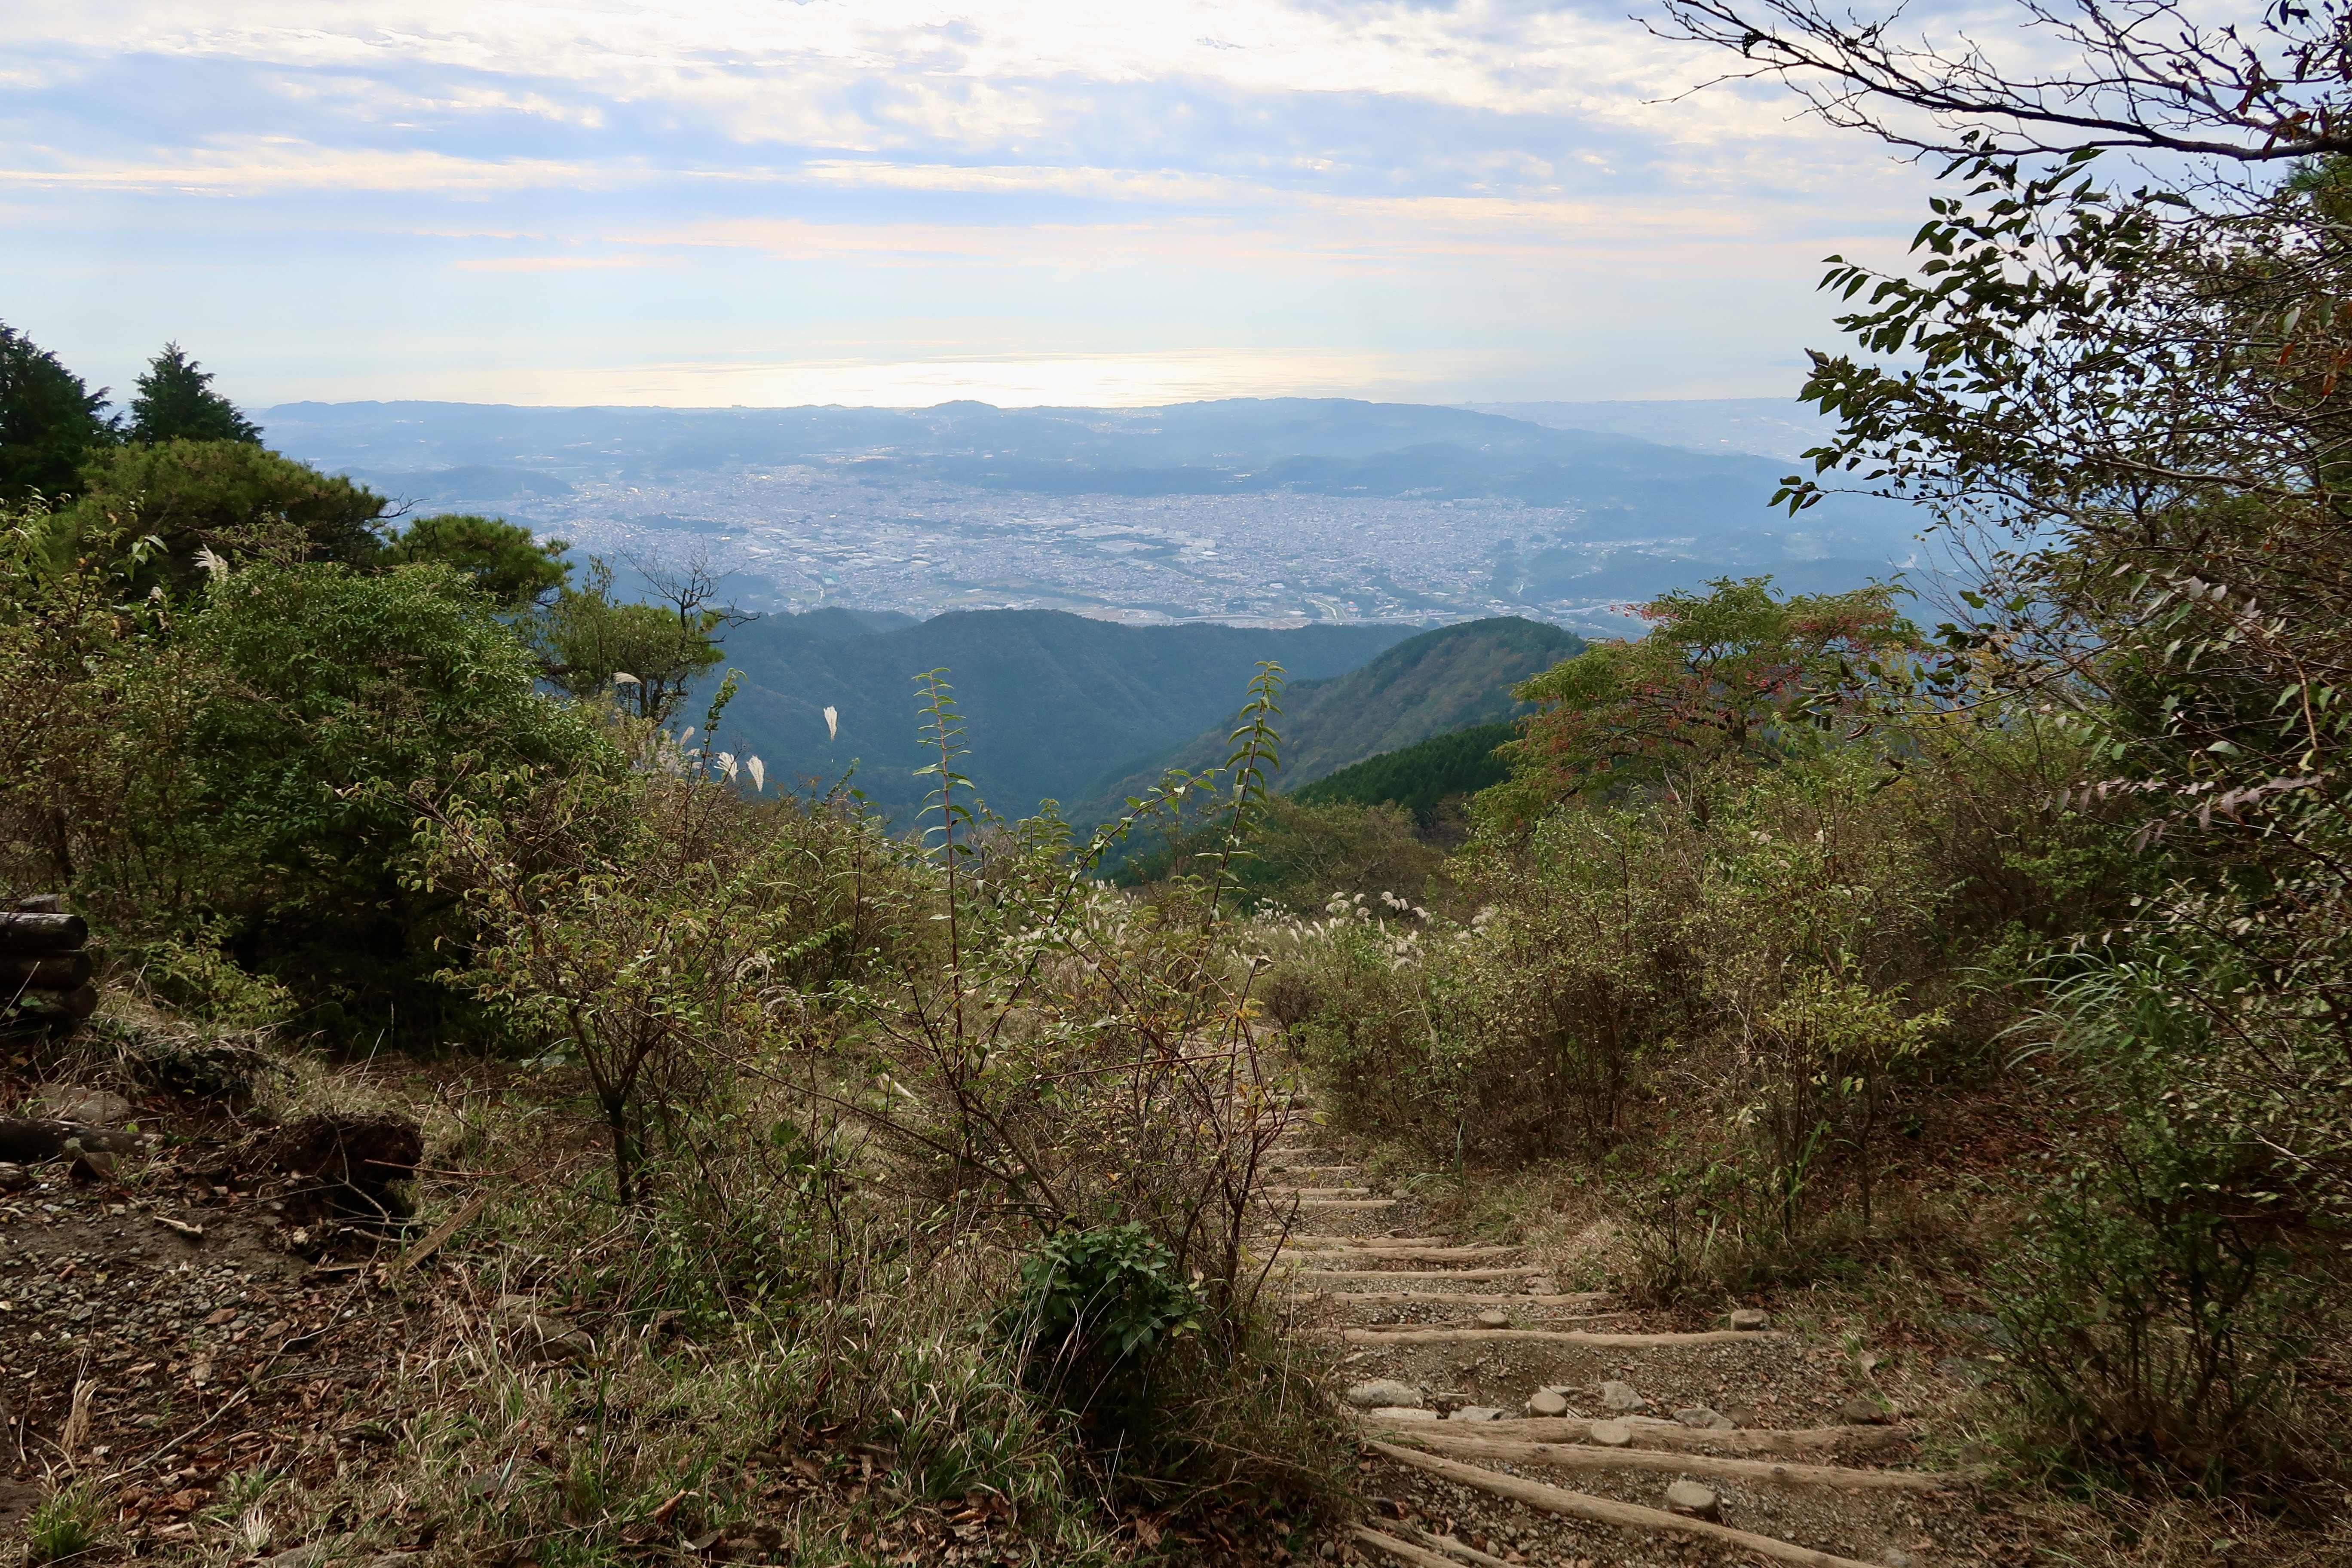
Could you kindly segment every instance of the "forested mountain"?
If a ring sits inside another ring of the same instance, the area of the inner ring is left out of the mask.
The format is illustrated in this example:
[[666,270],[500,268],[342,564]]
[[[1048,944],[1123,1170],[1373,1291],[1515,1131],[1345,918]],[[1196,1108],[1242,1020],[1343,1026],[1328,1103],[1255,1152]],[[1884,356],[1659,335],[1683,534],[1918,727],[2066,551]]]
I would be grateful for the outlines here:
[[1515,726],[1507,721],[1480,724],[1430,738],[1396,751],[1381,753],[1332,773],[1294,792],[1303,805],[1394,805],[1425,820],[1443,800],[1473,795],[1507,778],[1510,766],[1496,754],[1496,749],[1515,738]]
[[[1350,763],[1465,726],[1495,721],[1526,710],[1510,695],[1510,686],[1583,650],[1583,640],[1559,628],[1514,617],[1498,617],[1441,628],[1400,642],[1352,672],[1327,679],[1296,668],[1283,699],[1279,727],[1283,739],[1277,787],[1292,791]],[[1112,815],[1126,797],[1148,788],[1169,767],[1198,772],[1221,766],[1228,755],[1230,724],[1219,723],[1098,790],[1072,816],[1085,822]]]
[[[720,669],[739,668],[745,678],[723,721],[722,744],[761,756],[772,779],[834,782],[857,764],[856,784],[886,811],[905,818],[934,784],[913,772],[938,757],[921,750],[914,677],[944,666],[966,726],[971,754],[960,765],[992,805],[1010,816],[1030,813],[1044,797],[1069,803],[1233,712],[1261,660],[1276,661],[1307,680],[1343,675],[1411,634],[1411,627],[1386,626],[1316,626],[1286,630],[1213,626],[1123,626],[1056,612],[1012,611],[960,613],[888,630],[843,634],[855,622],[846,611],[764,617],[730,633]],[[827,729],[826,708],[835,709],[837,731]]]

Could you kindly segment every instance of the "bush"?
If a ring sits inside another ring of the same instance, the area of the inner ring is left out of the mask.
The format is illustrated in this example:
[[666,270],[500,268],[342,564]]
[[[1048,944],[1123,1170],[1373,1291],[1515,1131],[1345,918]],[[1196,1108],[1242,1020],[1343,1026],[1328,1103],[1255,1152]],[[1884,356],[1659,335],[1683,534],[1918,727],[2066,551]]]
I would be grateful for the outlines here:
[[1174,1340],[1199,1331],[1202,1304],[1197,1292],[1175,1275],[1174,1255],[1138,1223],[1055,1234],[1024,1260],[1011,1321],[1034,1378],[1084,1412],[1103,1405],[1120,1415],[1140,1396],[1157,1356]]
[[2340,1236],[2352,1195],[2352,1123],[2342,1110],[2352,1083],[2323,1002],[2278,988],[2282,952],[2302,947],[2324,955],[2342,940],[2333,919],[2298,938],[2292,921],[2257,918],[2237,899],[2179,889],[2147,918],[2137,949],[2099,948],[2077,955],[2038,1022],[2089,1094],[2093,1130],[2078,1137],[2075,1168],[2040,1207],[2003,1279],[2000,1310],[2016,1342],[2024,1413],[2033,1435],[2063,1463],[2150,1483],[2181,1477],[2215,1490],[2288,1490],[2340,1465],[2352,1428],[2305,1385],[2308,1363],[2338,1332]]
[[2323,1433],[2300,1425],[2298,1373],[2331,1335],[2326,1262],[2293,1245],[2292,1233],[2242,1203],[2229,1152],[2184,1147],[2142,1131],[2105,1147],[2056,1186],[2010,1252],[1996,1294],[2031,1434],[2065,1465],[2140,1482],[2179,1476],[2221,1495],[2290,1489],[2331,1467]]

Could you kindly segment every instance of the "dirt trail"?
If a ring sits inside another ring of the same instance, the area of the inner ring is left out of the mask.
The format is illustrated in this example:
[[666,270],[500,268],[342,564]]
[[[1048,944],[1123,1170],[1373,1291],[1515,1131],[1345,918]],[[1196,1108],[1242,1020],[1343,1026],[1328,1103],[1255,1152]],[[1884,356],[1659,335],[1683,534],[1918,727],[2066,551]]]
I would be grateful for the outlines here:
[[1966,1476],[1928,1474],[1918,1466],[1918,1430],[1885,1409],[1857,1405],[1835,1363],[1843,1352],[1748,1318],[1693,1328],[1593,1292],[1561,1291],[1523,1249],[1444,1237],[1409,1201],[1375,1193],[1301,1101],[1273,1158],[1264,1190],[1269,1232],[1289,1223],[1277,1268],[1299,1331],[1345,1340],[1334,1393],[1363,1427],[1363,1487],[1373,1506],[1352,1547],[1370,1561],[1430,1565],[1528,1563],[1551,1568],[1634,1568],[1651,1564],[1793,1563],[1825,1568],[1933,1568],[2011,1560],[2014,1543]]

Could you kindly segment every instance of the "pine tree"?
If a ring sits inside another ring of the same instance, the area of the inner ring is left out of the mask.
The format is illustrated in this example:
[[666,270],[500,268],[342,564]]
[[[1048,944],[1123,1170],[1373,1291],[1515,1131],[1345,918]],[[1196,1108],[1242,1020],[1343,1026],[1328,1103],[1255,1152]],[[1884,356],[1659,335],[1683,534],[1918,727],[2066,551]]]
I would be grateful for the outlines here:
[[152,360],[147,372],[137,379],[137,396],[131,401],[131,439],[156,446],[173,439],[259,443],[262,431],[225,397],[210,389],[215,374],[205,372],[173,342]]
[[112,421],[100,413],[106,403],[106,389],[93,393],[52,353],[0,322],[0,500],[18,500],[34,492],[53,498],[78,488],[78,475],[89,452],[112,444],[117,433]]

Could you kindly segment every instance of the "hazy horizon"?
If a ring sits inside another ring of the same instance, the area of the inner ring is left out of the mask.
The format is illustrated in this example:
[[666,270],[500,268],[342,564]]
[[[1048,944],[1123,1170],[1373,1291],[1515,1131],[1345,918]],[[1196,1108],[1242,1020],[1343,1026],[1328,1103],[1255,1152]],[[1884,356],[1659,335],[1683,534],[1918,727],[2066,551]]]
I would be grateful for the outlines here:
[[1318,0],[1181,0],[1150,9],[910,0],[655,0],[621,13],[524,0],[490,8],[443,0],[361,0],[324,10],[287,0],[28,0],[0,14],[12,97],[0,204],[16,243],[0,254],[0,317],[119,393],[165,340],[178,341],[244,405],[376,398],[575,405],[926,405],[962,396],[1016,405],[1137,406],[1266,392],[1436,403],[1773,395],[1791,392],[1833,309],[1813,288],[1826,254],[1899,255],[1929,177],[1876,146],[1800,120],[1767,88],[1684,92],[1718,67],[1599,3],[1329,6]]

